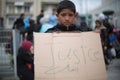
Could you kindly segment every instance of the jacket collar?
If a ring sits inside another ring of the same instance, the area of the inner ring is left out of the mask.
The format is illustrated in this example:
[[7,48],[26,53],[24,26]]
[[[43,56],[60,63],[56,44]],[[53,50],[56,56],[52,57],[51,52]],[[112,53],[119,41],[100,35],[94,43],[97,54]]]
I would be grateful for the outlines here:
[[61,31],[72,31],[76,30],[76,26],[75,25],[65,26],[61,24],[57,24],[56,27],[58,29]]

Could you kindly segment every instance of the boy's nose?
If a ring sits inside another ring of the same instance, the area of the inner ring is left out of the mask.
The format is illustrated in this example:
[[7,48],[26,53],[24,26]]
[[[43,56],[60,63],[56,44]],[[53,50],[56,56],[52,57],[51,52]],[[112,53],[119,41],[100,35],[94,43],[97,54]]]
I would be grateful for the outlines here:
[[69,20],[69,17],[67,16],[66,15],[65,20]]

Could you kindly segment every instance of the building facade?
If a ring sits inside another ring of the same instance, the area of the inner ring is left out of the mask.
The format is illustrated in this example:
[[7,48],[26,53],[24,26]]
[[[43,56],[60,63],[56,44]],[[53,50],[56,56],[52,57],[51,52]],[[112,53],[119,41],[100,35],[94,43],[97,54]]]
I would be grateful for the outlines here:
[[0,0],[0,29],[3,28],[4,24],[3,26],[4,23],[5,13],[5,8],[6,4],[5,6],[6,0]]
[[[51,14],[53,8],[56,8],[57,3],[61,0],[6,0],[6,1],[5,4],[4,8],[5,12],[4,10],[4,16],[3,14],[4,18],[4,23],[5,21],[4,25],[5,24],[4,28],[12,28],[13,26],[14,21],[18,18],[21,13],[25,13],[25,16],[28,17],[29,17],[35,20],[37,15],[40,13],[41,9],[43,9],[47,15]],[[5,1],[5,0],[2,0],[4,1]]]
[[[96,17],[100,16],[98,15],[104,12],[102,11],[108,11],[106,10],[114,11],[114,14],[112,16],[114,21],[114,25],[117,27],[120,27],[120,5],[119,7],[120,3],[120,0],[102,0],[102,5],[96,9],[90,12],[90,14],[91,12],[93,16]],[[96,19],[97,18],[95,18],[95,19]]]
[[5,15],[6,13],[5,18],[5,23],[6,21],[4,29],[5,28],[12,28],[13,24],[16,19],[17,18],[18,18],[21,13],[25,13],[26,16],[28,16],[32,17],[33,13],[32,15],[31,11],[32,13],[31,9],[34,3],[33,0],[7,0],[6,3],[6,10]]

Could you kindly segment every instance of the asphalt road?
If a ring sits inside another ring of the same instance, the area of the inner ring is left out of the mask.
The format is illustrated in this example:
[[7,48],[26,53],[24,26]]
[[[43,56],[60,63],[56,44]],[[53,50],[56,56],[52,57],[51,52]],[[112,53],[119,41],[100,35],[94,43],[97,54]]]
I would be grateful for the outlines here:
[[108,80],[120,80],[120,59],[116,59],[112,60],[113,61],[109,64],[111,65],[108,65],[107,74]]

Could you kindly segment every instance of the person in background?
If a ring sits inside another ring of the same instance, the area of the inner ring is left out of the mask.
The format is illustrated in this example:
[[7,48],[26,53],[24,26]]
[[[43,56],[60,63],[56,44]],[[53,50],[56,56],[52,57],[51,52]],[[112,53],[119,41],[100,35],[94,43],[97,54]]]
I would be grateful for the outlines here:
[[116,36],[117,39],[120,44],[120,30],[115,32]]
[[80,31],[76,26],[74,22],[75,22],[76,14],[76,9],[74,3],[68,0],[64,0],[60,2],[57,7],[56,13],[57,19],[58,17],[58,21],[57,25],[56,25],[52,28],[49,29],[45,32],[73,32],[76,31],[74,32],[78,31],[80,32]]
[[29,17],[25,17],[24,19],[25,29],[29,27],[30,26],[29,22],[30,18]]
[[34,56],[33,51],[33,46],[32,42],[25,40],[21,42],[23,43],[22,44],[18,51],[17,60],[17,74],[20,79],[21,80],[34,80],[34,58],[33,54]]
[[102,29],[103,30],[106,30],[106,27],[103,26],[101,21],[100,20],[96,20],[95,23],[95,32],[96,32],[100,33]]
[[14,22],[13,29],[19,30],[17,31],[21,34],[19,35],[23,35],[22,36],[23,41],[25,38],[25,33],[24,35],[25,27],[25,23],[24,22],[25,14],[24,13],[20,14],[20,17]]
[[29,27],[27,27],[24,33],[25,33],[25,38],[30,41],[33,42],[33,32],[39,32],[40,28],[41,27],[34,23],[36,22],[32,19],[30,19],[29,24],[30,24]]
[[53,8],[52,13],[49,18],[49,23],[53,25],[54,27],[58,22],[56,15],[56,9],[54,9]]
[[40,26],[41,26],[41,25],[40,21],[43,16],[44,18],[44,10],[41,10],[40,14],[37,16],[36,21],[37,25]]
[[110,31],[109,34],[109,40],[111,45],[115,48],[116,52],[120,54],[120,44],[117,39],[117,38],[113,32],[114,31]]
[[110,23],[109,22],[108,18],[107,18],[103,20],[103,25],[106,27],[107,31],[108,32],[113,31],[114,25],[113,25]]
[[24,25],[25,27],[24,20],[25,14],[23,13],[19,15],[21,16],[17,19],[16,20],[13,25],[13,29],[16,29],[20,31],[21,33],[24,29]]
[[110,54],[108,54],[108,50],[110,45],[109,40],[108,31],[107,33],[107,28],[103,26],[101,21],[100,20],[96,20],[95,23],[95,31],[94,29],[95,32],[100,33],[101,40],[103,52],[105,61],[105,64],[108,65],[109,64],[108,57]]
[[80,28],[79,26],[80,31],[84,32],[88,31],[92,31],[92,29],[88,28],[88,26],[86,22],[84,21],[83,20],[80,24]]
[[51,25],[49,18],[46,16],[44,16],[40,21],[42,25],[40,31],[38,32],[42,33],[46,32],[48,29],[54,27],[52,23]]

